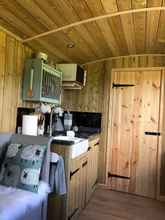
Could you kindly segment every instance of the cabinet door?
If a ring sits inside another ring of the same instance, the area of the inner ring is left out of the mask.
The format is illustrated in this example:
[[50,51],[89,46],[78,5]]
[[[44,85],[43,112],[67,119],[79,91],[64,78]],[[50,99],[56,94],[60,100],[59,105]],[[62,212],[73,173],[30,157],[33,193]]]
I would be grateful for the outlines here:
[[93,176],[92,178],[93,174],[93,171],[92,173],[93,167],[93,158],[92,160],[93,156],[93,150],[92,146],[89,145],[88,152],[88,161],[87,176],[87,190],[86,201],[88,202],[91,196],[92,192],[92,182]]
[[70,176],[69,193],[69,198],[68,215],[68,219],[75,219],[78,214],[80,210],[79,194],[80,192],[80,180],[81,182],[80,173],[80,168],[81,170],[80,164],[77,164],[71,168]]
[[92,150],[93,154],[93,173],[94,171],[93,175],[92,186],[93,187],[96,185],[98,177],[98,161],[99,157],[98,159],[99,153],[99,144],[95,144],[93,147],[93,152]]
[[80,178],[80,188],[79,195],[80,209],[86,208],[85,207],[86,203],[87,187],[87,169],[88,161],[87,157],[86,157],[82,159],[81,162]]
[[95,144],[91,144],[89,145],[88,154],[88,160],[87,177],[87,192],[86,201],[88,202],[94,190],[95,186],[97,182],[98,174],[98,158],[99,144],[93,143]]
[[86,202],[87,183],[87,168],[88,160],[87,156],[83,156],[85,157],[82,157],[72,160],[70,176],[69,197],[69,209],[68,213],[69,217],[68,219],[76,219],[80,211],[84,208],[85,208]]

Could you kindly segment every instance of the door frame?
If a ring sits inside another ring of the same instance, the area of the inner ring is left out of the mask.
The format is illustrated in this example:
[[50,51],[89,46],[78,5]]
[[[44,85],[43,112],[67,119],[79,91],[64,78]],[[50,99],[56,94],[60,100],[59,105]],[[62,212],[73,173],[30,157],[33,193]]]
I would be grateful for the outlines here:
[[[163,130],[163,120],[165,123],[165,113],[163,116],[165,100],[165,83],[163,85],[163,83],[165,80],[165,67],[138,67],[136,68],[113,68],[111,69],[110,86],[109,93],[110,91],[109,101],[108,112],[107,129],[108,127],[107,135],[106,140],[107,138],[106,144],[107,142],[106,157],[106,185],[108,185],[108,171],[110,159],[111,141],[112,120],[112,113],[113,115],[112,108],[113,103],[112,80],[112,74],[115,72],[121,72],[126,71],[124,72],[131,71],[144,71],[146,70],[151,71],[158,70],[162,71],[161,87],[160,102],[160,107],[159,130],[160,131],[164,131]],[[157,149],[158,147],[157,154],[157,170],[156,189],[156,199],[161,201],[165,201],[165,196],[161,196],[160,193],[160,178],[161,158],[161,149],[163,144],[163,140],[165,143],[165,133],[163,132],[162,133],[162,135],[158,138],[158,142]]]

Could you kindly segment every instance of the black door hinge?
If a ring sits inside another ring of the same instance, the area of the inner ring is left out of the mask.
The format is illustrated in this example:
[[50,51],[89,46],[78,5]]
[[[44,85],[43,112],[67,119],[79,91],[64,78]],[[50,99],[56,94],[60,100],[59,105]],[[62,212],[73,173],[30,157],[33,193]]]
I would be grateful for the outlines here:
[[117,178],[126,179],[130,179],[130,177],[124,176],[113,174],[112,175],[109,171],[108,173],[108,178]]
[[113,83],[112,85],[113,89],[115,87],[119,88],[117,87],[132,87],[136,85],[132,84],[119,84]]
[[74,215],[79,211],[79,208],[76,208],[68,218],[68,220],[71,220]]
[[88,161],[85,161],[82,165],[82,167],[85,167],[88,163]]
[[78,169],[74,170],[76,171],[70,172],[70,181],[72,177],[72,176],[76,174],[80,169],[79,167]]

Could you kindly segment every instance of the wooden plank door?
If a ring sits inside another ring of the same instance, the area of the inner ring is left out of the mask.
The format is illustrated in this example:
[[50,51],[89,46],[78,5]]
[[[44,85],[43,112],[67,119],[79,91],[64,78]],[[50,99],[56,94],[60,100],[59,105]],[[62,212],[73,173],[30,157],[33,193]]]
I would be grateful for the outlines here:
[[158,137],[156,132],[159,132],[160,105],[161,87],[161,76],[162,74],[160,70],[141,70],[137,71],[125,71],[113,72],[112,77],[112,84],[113,82],[112,95],[111,128],[110,133],[111,143],[109,156],[108,177],[108,183],[112,189],[136,194],[148,197],[155,198],[156,194],[157,171],[158,141]]

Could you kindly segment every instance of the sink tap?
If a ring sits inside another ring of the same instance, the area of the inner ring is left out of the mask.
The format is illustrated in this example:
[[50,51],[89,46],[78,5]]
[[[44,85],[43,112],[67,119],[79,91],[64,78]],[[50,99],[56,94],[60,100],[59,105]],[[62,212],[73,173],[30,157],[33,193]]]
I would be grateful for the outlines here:
[[52,107],[51,110],[50,115],[49,128],[49,136],[52,136],[52,127],[53,122],[52,118],[53,120],[53,116],[55,109],[55,107]]

